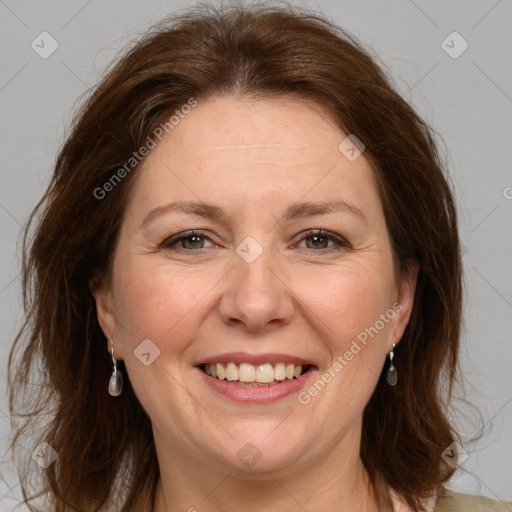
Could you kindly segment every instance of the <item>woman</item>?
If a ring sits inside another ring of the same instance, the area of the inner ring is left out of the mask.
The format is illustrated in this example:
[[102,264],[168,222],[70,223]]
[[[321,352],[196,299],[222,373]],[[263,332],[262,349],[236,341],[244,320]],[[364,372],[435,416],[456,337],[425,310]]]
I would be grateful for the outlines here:
[[438,158],[431,130],[397,94],[373,60],[351,36],[321,18],[294,9],[231,7],[218,12],[203,7],[165,21],[124,54],[82,107],[58,157],[51,185],[30,219],[37,223],[32,239],[27,234],[24,267],[27,320],[10,357],[12,413],[36,366],[42,363],[46,381],[29,406],[29,420],[42,422],[42,432],[32,456],[42,468],[43,511],[121,511],[316,510],[331,511],[512,510],[512,504],[449,492],[443,486],[456,470],[461,441],[447,419],[445,404],[457,373],[461,311],[461,264],[454,199]]

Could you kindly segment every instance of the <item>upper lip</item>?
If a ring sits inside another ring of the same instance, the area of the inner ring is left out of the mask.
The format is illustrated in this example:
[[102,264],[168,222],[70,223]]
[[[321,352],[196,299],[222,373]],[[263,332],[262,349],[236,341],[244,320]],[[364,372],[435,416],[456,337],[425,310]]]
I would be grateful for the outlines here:
[[256,366],[267,363],[273,364],[280,363],[292,363],[298,365],[306,365],[315,366],[311,361],[303,358],[288,354],[276,353],[251,354],[243,352],[234,352],[232,353],[227,353],[211,356],[196,363],[195,366],[198,366],[206,364],[225,363],[233,362],[236,363],[248,363]]

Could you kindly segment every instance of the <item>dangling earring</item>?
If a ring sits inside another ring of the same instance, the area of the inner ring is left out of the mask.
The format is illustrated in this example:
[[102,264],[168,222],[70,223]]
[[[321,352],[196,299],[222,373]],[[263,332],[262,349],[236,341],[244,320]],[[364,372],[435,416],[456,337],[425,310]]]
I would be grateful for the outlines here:
[[122,391],[123,383],[123,378],[122,373],[118,370],[117,366],[117,362],[114,356],[114,343],[112,338],[111,340],[111,354],[113,366],[113,370],[110,378],[108,387],[108,391],[111,396],[116,397],[120,395]]
[[393,364],[393,361],[395,344],[394,343],[392,349],[389,354],[390,365],[387,372],[386,379],[389,385],[394,386],[396,385],[397,381],[397,373],[396,369]]

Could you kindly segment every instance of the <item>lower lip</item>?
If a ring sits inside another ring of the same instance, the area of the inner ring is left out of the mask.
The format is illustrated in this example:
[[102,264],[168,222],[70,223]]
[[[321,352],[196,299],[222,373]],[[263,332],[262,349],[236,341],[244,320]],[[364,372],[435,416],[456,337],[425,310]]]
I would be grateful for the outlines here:
[[208,375],[199,368],[196,369],[205,383],[213,390],[236,401],[243,402],[267,402],[276,400],[298,392],[306,383],[314,372],[314,370],[310,369],[300,377],[271,386],[243,386],[224,380],[220,380]]

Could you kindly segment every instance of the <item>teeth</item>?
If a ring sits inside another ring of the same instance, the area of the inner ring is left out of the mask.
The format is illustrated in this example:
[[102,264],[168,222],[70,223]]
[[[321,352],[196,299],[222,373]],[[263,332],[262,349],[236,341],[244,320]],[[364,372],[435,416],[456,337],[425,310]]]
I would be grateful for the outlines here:
[[268,383],[274,381],[274,368],[269,364],[258,365],[256,372],[256,381],[262,383]]
[[239,380],[242,382],[255,382],[256,380],[256,370],[254,366],[250,364],[246,363],[241,363],[239,369]]
[[275,380],[280,381],[284,380],[286,377],[286,368],[284,363],[277,363],[274,367],[274,376]]
[[239,365],[233,362],[229,362],[225,367],[222,363],[210,364],[204,365],[204,371],[209,375],[220,380],[226,380],[232,382],[269,384],[300,377],[302,373],[303,369],[302,365],[296,365],[292,363],[276,363],[274,366],[269,363],[262,364],[257,366],[247,363],[242,363]]
[[227,364],[226,373],[225,371],[226,380],[231,381],[233,381],[238,380],[239,376],[238,367],[232,362],[231,362]]

